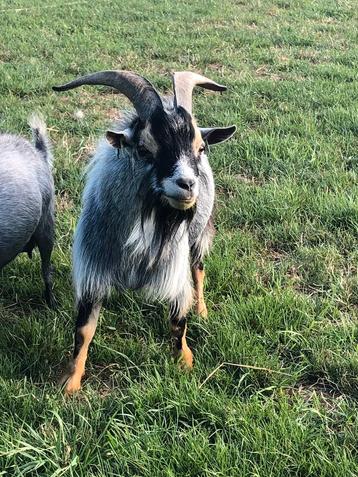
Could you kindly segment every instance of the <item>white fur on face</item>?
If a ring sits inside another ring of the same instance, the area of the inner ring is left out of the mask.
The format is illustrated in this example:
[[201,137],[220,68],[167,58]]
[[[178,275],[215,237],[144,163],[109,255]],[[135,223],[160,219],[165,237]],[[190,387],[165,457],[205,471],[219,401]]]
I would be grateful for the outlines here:
[[[187,161],[185,158],[181,158],[176,165],[174,173],[171,177],[164,178],[162,182],[163,191],[165,196],[179,200],[191,199],[194,204],[199,194],[199,184],[198,179],[195,174],[193,169],[189,166]],[[193,182],[190,192],[180,187],[177,183],[178,180],[186,181],[188,180]]]

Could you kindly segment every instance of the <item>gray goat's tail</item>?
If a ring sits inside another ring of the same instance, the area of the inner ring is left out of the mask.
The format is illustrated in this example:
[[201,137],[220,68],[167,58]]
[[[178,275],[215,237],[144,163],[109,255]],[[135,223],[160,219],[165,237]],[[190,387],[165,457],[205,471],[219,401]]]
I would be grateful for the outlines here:
[[52,166],[53,162],[52,147],[49,138],[47,134],[47,129],[45,121],[41,114],[32,113],[28,119],[28,123],[32,131],[33,138],[33,142],[35,147],[48,164],[50,168]]

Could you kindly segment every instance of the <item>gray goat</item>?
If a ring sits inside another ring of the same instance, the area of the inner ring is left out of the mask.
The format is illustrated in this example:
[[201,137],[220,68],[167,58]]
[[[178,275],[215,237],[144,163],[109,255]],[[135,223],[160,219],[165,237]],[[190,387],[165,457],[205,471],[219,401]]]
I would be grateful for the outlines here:
[[52,277],[50,260],[54,241],[54,184],[51,170],[52,162],[52,154],[45,123],[39,116],[34,115],[29,119],[29,124],[32,130],[34,145],[20,136],[5,134],[0,134],[0,270],[22,252],[27,252],[31,259],[33,249],[37,246],[40,252],[42,263],[42,273],[45,284],[45,294],[46,302],[51,307],[55,306],[52,288]]
[[62,86],[54,87],[55,91],[64,91],[86,84],[111,86],[128,97],[137,113],[128,114],[106,133],[107,140],[99,144],[89,171],[83,198],[83,209],[75,235],[73,251],[73,268],[78,310],[75,334],[74,357],[66,391],[72,393],[80,388],[89,346],[94,335],[102,300],[108,295],[113,287],[119,290],[142,290],[147,297],[168,300],[170,305],[171,330],[176,352],[188,368],[192,367],[192,353],[186,342],[186,314],[193,302],[193,282],[195,288],[197,312],[203,316],[207,314],[203,293],[204,270],[202,261],[210,246],[214,230],[211,219],[214,201],[214,180],[207,156],[208,145],[222,142],[234,134],[236,127],[199,129],[192,115],[192,91],[195,85],[220,92],[226,88],[200,75],[189,72],[175,73],[173,77],[174,97],[161,97],[146,79],[132,72],[122,71],[105,71],[84,76]]

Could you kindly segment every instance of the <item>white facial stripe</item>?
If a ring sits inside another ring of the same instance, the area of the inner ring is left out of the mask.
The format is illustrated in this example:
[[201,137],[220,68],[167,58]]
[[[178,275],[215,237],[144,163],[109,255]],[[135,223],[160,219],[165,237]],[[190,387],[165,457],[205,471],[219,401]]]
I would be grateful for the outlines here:
[[193,169],[189,166],[185,160],[186,159],[180,159],[177,163],[174,174],[172,176],[174,180],[181,179],[191,179],[195,181],[196,179]]
[[[199,191],[199,180],[189,163],[187,157],[182,157],[176,164],[172,176],[164,178],[161,183],[164,195],[175,201],[188,201],[188,203],[179,207],[173,201],[169,202],[172,207],[182,209],[191,207],[198,197]],[[188,187],[181,185],[180,182],[189,183]]]

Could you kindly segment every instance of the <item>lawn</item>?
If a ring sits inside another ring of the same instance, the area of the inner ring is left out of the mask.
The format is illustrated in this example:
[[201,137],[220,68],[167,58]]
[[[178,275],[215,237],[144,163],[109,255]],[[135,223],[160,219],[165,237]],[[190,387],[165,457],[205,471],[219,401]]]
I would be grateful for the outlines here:
[[[33,109],[44,112],[54,146],[57,213],[56,246],[53,259],[56,268],[55,287],[58,309],[52,312],[44,305],[38,253],[31,262],[24,254],[0,273],[0,475],[57,477],[145,476],[149,477],[250,476],[352,477],[358,475],[358,310],[358,107],[358,12],[355,0],[317,0],[123,1],[0,0],[0,130],[30,135],[25,120]],[[131,69],[149,78],[162,92],[171,91],[170,71],[195,70],[229,87],[222,95],[196,91],[193,108],[201,126],[237,124],[236,138],[210,151],[217,189],[215,218],[217,233],[212,253],[206,262],[208,321],[191,314],[188,337],[195,354],[195,369],[190,373],[181,372],[171,357],[166,305],[146,303],[135,294],[114,295],[103,311],[91,351],[82,393],[67,399],[56,382],[71,354],[74,311],[71,281],[71,241],[79,213],[84,169],[98,137],[128,102],[110,89],[86,87],[63,94],[52,93],[51,86],[99,69]]]

